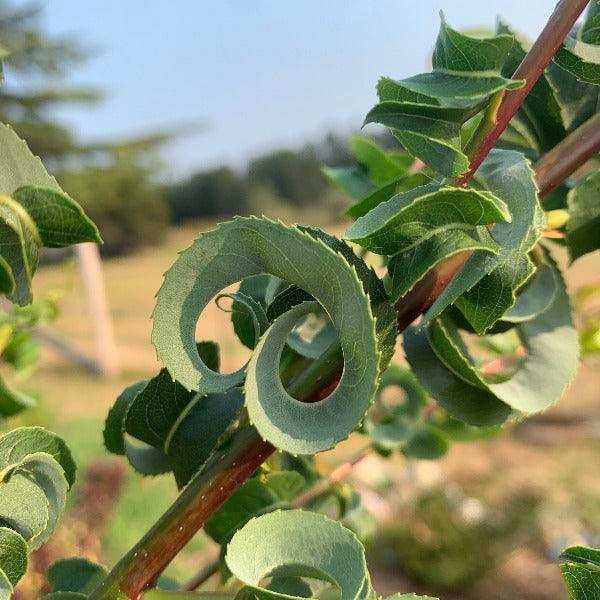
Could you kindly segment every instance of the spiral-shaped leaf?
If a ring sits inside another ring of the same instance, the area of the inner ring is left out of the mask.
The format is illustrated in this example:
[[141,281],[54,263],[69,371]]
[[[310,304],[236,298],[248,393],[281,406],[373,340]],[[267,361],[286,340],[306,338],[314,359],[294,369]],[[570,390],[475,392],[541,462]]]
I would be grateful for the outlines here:
[[[172,376],[186,388],[206,392],[221,392],[239,384],[246,377],[244,389],[250,418],[263,436],[282,449],[295,453],[311,453],[329,448],[349,434],[362,418],[375,392],[384,340],[395,339],[395,331],[383,316],[392,310],[384,290],[361,281],[351,258],[342,254],[342,244],[334,250],[315,233],[254,217],[235,219],[201,235],[179,258],[167,273],[158,295],[154,315],[153,340],[159,355]],[[222,289],[241,279],[259,274],[271,274],[304,290],[317,301],[298,305],[276,319],[257,344],[247,368],[225,376],[213,371],[198,356],[195,339],[196,320],[204,307]],[[338,387],[329,397],[319,403],[303,404],[294,399],[284,390],[278,375],[280,354],[288,336],[298,320],[307,313],[324,310],[330,318],[344,356],[344,371]],[[374,296],[378,290],[382,293],[378,323],[383,324],[378,341],[370,298],[365,289]],[[389,341],[385,346],[385,355],[389,361]]]
[[297,596],[260,587],[260,581],[266,577],[275,579],[293,577],[307,577],[324,581],[336,587],[342,600],[375,598],[365,560],[364,549],[354,534],[338,523],[318,514],[302,511],[278,511],[251,520],[235,534],[227,548],[226,563],[233,574],[244,583],[258,599],[291,599]]
[[[541,312],[531,311],[529,320],[516,321],[516,330],[528,353],[513,376],[506,380],[494,383],[487,380],[479,371],[454,322],[445,314],[420,331],[412,327],[405,335],[404,345],[408,360],[422,385],[442,406],[459,419],[474,425],[493,425],[503,422],[513,411],[529,414],[545,410],[560,398],[574,376],[578,362],[578,342],[564,283],[556,267],[547,256],[547,266],[553,273],[555,291],[547,308]],[[546,301],[548,292],[545,286],[535,285],[523,293],[540,296]],[[533,307],[537,302],[533,299],[522,304]],[[544,301],[537,304],[543,307]]]

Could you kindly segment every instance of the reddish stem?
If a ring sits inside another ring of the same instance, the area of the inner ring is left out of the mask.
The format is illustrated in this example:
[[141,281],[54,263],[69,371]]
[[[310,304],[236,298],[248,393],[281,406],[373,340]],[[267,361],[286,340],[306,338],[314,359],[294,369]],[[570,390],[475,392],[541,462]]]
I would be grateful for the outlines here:
[[540,159],[534,167],[539,190],[539,195],[541,199],[551,192],[570,175],[591,158],[600,152],[600,114],[596,114],[585,122]]
[[529,93],[589,2],[589,0],[561,0],[556,6],[545,27],[513,75],[513,79],[526,81],[520,89],[506,91],[496,115],[495,123],[470,158],[470,170],[456,182],[456,186],[463,187],[468,183],[522,104]]

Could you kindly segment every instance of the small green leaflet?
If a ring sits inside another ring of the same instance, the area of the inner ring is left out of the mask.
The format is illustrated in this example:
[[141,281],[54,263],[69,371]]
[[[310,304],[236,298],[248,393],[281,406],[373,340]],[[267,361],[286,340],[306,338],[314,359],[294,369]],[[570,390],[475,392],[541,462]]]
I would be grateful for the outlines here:
[[351,167],[326,167],[322,171],[334,185],[347,195],[354,199],[359,201],[375,192],[378,186],[405,176],[413,161],[412,157],[406,153],[394,152],[386,152],[370,139],[362,136],[352,136],[351,141],[351,148],[354,156],[359,164]]
[[358,162],[367,170],[370,180],[376,185],[382,185],[405,173],[412,162],[412,158],[404,154],[404,160],[400,163],[394,154],[385,152],[374,142],[368,138],[361,136],[353,136],[351,140],[351,146],[352,152]]
[[373,192],[376,188],[370,179],[366,170],[360,166],[352,166],[348,167],[324,167],[322,171],[329,181],[352,199],[359,200],[365,196]]
[[405,295],[434,267],[444,259],[462,252],[477,250],[498,254],[500,249],[485,227],[477,227],[471,232],[455,229],[436,234],[422,243],[408,251],[392,256],[388,263],[388,271],[390,278],[390,287],[389,291],[392,301],[396,301]]
[[421,172],[406,174],[400,176],[390,183],[378,188],[374,191],[363,197],[357,202],[347,209],[346,214],[350,217],[355,220],[365,215],[371,210],[383,202],[400,193],[408,191],[416,187],[424,185],[430,182],[431,178]]
[[9,599],[13,588],[16,584],[26,572],[28,560],[27,556],[28,550],[27,543],[21,535],[15,531],[7,527],[0,527],[0,598],[4,598],[3,594],[9,593],[5,597]]
[[38,549],[47,540],[57,524],[60,514],[64,508],[68,486],[63,470],[60,465],[51,455],[41,452],[35,452],[13,462],[2,462],[3,483],[0,487],[0,518],[4,524],[19,533],[26,541],[30,550]]
[[468,169],[468,159],[461,151],[461,142],[460,135],[461,125],[480,110],[480,106],[465,109],[452,107],[448,108],[436,105],[420,104],[405,101],[401,102],[385,100],[378,104],[367,114],[364,124],[377,123],[390,128],[409,153],[418,157],[436,172],[449,177],[460,175]]
[[4,263],[9,266],[12,277],[15,283],[14,289],[10,293],[8,297],[12,302],[22,305],[30,304],[32,300],[32,278],[38,264],[39,252],[39,245],[29,224],[13,208],[9,203],[0,202],[0,254]]
[[[578,365],[578,342],[564,283],[555,265],[547,258],[554,275],[556,287],[552,300],[546,310],[531,313],[531,318],[517,323],[516,329],[528,354],[511,378],[492,384],[480,374],[454,322],[445,314],[420,331],[412,328],[404,335],[404,346],[408,361],[423,387],[453,416],[471,425],[482,426],[496,425],[507,419],[513,410],[525,414],[540,412],[548,408],[561,397],[574,376]],[[544,286],[532,286],[523,293],[546,297],[547,291]]]
[[535,268],[528,254],[540,237],[545,221],[544,214],[537,201],[537,188],[530,165],[523,155],[515,151],[493,150],[477,172],[477,179],[495,196],[502,199],[507,205],[512,217],[512,223],[496,223],[491,229],[491,235],[500,247],[500,253],[476,252],[471,256],[424,316],[424,324],[429,323],[446,308],[460,298],[458,306],[477,332],[482,333],[488,329],[514,304],[516,292],[534,272]]
[[31,279],[37,267],[39,246],[44,245],[52,247],[65,246],[73,243],[89,241],[101,242],[97,229],[74,201],[64,194],[55,179],[48,174],[38,157],[32,154],[24,141],[19,138],[10,127],[0,123],[0,145],[2,152],[0,163],[0,287],[10,300],[21,305],[29,304],[32,300],[31,289]]
[[578,81],[596,85],[600,85],[600,36],[598,23],[600,19],[600,7],[597,0],[593,0],[590,4],[584,23],[579,30],[574,29],[554,55],[553,60],[556,64],[576,77]]
[[[165,368],[158,375],[147,381],[143,381],[126,388],[117,399],[106,420],[104,432],[104,438],[107,449],[116,454],[126,455],[131,465],[143,475],[156,475],[172,470],[179,487],[183,486],[206,462],[229,427],[237,419],[243,403],[242,392],[237,387],[225,393],[204,395],[186,390],[178,383],[173,381]],[[198,345],[198,351],[208,366],[216,371],[219,362],[215,344],[205,342]]]
[[[411,371],[397,364],[391,364],[382,377],[375,401],[364,421],[364,431],[376,445],[389,450],[394,450],[402,447],[409,439],[413,433],[413,429],[420,416],[421,411],[427,402],[427,395]],[[388,387],[399,387],[405,392],[405,398],[402,403],[388,407],[382,403],[382,393]]]
[[364,549],[354,534],[338,523],[318,514],[298,510],[273,512],[251,520],[234,535],[227,548],[226,561],[228,567],[235,576],[244,583],[255,596],[262,600],[288,600],[296,596],[259,587],[261,580],[268,575],[276,579],[302,576],[321,580],[336,587],[342,600],[374,600],[376,596],[372,588],[366,564]]
[[398,195],[381,204],[359,219],[345,233],[346,238],[377,254],[392,255],[408,251],[436,235],[452,230],[472,230],[479,226],[492,224],[501,221],[510,221],[510,214],[503,201],[488,192],[480,192],[476,190],[447,187],[441,188],[433,183]]
[[69,592],[74,593],[89,594],[95,589],[107,574],[107,570],[103,567],[88,560],[83,558],[70,558],[60,560],[54,563],[49,567],[47,577],[53,592]]
[[569,213],[569,220],[567,224],[567,235],[566,240],[571,262],[590,252],[600,249],[600,170],[590,175],[575,187],[569,191],[567,198]]
[[15,391],[9,388],[1,376],[0,378],[0,416],[5,417],[12,416],[27,408],[33,407],[36,403],[34,399],[18,391]]
[[[362,418],[375,392],[381,350],[377,340],[371,304],[359,278],[344,256],[307,232],[262,218],[237,218],[201,235],[177,260],[165,276],[153,315],[153,340],[159,356],[173,377],[187,389],[196,389],[203,393],[225,391],[246,379],[244,389],[249,415],[261,435],[282,449],[295,453],[310,453],[329,448],[348,435]],[[258,343],[247,367],[229,375],[221,375],[209,369],[196,353],[195,326],[199,315],[208,302],[225,287],[244,278],[261,274],[271,274],[303,289],[320,303],[303,303],[276,319]],[[284,390],[279,379],[279,354],[297,320],[310,312],[322,309],[329,315],[344,353],[345,367],[341,382],[335,392],[322,402],[310,404],[299,403]]]
[[23,206],[36,225],[41,238],[42,245],[49,247],[63,247],[77,243],[88,242],[103,243],[96,226],[85,214],[81,206],[63,192],[38,186],[29,185],[15,190],[12,194],[13,199]]
[[596,549],[579,546],[567,548],[560,556],[560,569],[569,593],[570,600],[591,600],[600,597],[600,549]]
[[433,170],[445,177],[457,177],[468,170],[469,160],[462,150],[460,131],[463,124],[486,106],[489,96],[501,90],[519,88],[523,82],[510,80],[502,76],[501,70],[512,46],[514,36],[502,34],[486,38],[469,37],[450,28],[443,17],[433,56],[433,71],[398,81],[382,77],[377,87],[380,103],[367,116],[366,122],[376,122],[390,127],[408,152],[419,158]]

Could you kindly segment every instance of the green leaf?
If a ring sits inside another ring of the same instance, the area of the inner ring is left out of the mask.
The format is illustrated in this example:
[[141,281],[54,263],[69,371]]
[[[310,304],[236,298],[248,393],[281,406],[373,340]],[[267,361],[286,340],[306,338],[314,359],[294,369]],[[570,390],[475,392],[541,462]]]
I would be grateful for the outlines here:
[[489,96],[501,90],[519,88],[524,82],[511,80],[502,76],[501,70],[507,58],[513,42],[512,35],[500,35],[484,38],[469,37],[450,28],[443,18],[433,55],[433,72],[418,75],[400,81],[384,78],[379,81],[377,88],[380,102],[367,116],[367,122],[376,122],[389,126],[409,153],[421,159],[434,171],[445,177],[457,177],[468,170],[469,162],[467,157],[462,151],[460,131],[463,124],[486,106]]
[[361,217],[383,202],[398,194],[426,184],[430,182],[431,178],[421,172],[402,175],[392,182],[377,189],[361,198],[346,211],[347,215],[354,219]]
[[0,464],[4,469],[6,465],[14,464],[34,453],[44,453],[50,455],[61,467],[69,487],[75,483],[76,465],[66,444],[59,436],[41,427],[19,427],[6,433],[0,437]]
[[590,175],[569,192],[567,197],[569,212],[569,220],[567,224],[567,244],[571,261],[572,262],[584,255],[600,248],[600,200],[600,170]]
[[0,195],[12,196],[14,191],[24,186],[39,186],[51,189],[59,193],[64,193],[55,179],[49,175],[39,158],[31,153],[25,141],[21,140],[10,126],[0,123],[0,146],[2,150],[2,157],[0,161]]
[[128,409],[131,404],[139,392],[145,387],[147,380],[143,380],[135,383],[125,388],[117,398],[115,402],[109,411],[105,423],[103,434],[104,443],[107,450],[112,453],[119,455],[125,455],[126,451],[124,433],[125,435],[125,421]]
[[342,600],[375,599],[375,594],[371,586],[363,548],[355,535],[338,523],[318,514],[301,511],[277,511],[251,520],[234,535],[227,548],[226,563],[233,574],[244,583],[258,599],[287,599],[295,597],[273,592],[260,586],[261,580],[268,575],[318,578],[338,588]]
[[562,574],[569,593],[570,600],[590,600],[600,595],[600,550],[579,546],[567,548],[560,556],[561,563],[560,568]]
[[6,527],[0,527],[0,573],[7,579],[11,586],[16,585],[26,571],[28,562],[27,555],[28,550],[26,541],[20,534]]
[[96,226],[85,214],[81,206],[64,193],[54,189],[32,185],[28,185],[15,190],[11,197],[22,205],[36,224],[43,245],[49,247],[63,247],[77,243],[88,242],[103,243]]
[[21,305],[29,304],[32,300],[31,280],[37,267],[39,246],[31,230],[23,220],[21,214],[16,213],[10,205],[0,202],[0,255],[10,267],[15,283],[14,291],[8,296],[11,301]]
[[[241,410],[243,399],[241,391],[236,388],[222,394],[203,395],[185,390],[178,382],[173,381],[165,368],[155,378],[129,386],[117,399],[106,420],[104,438],[107,449],[116,454],[125,454],[133,467],[143,475],[155,475],[172,471],[180,488],[203,466]],[[217,346],[211,342],[198,343],[198,353],[209,367],[216,369],[218,365]]]
[[268,326],[269,322],[266,314],[261,304],[253,298],[240,292],[219,295],[216,300],[217,304],[221,298],[227,297],[234,301],[231,308],[232,316],[232,321],[235,333],[243,344],[250,349],[254,348],[259,338]]
[[492,238],[500,245],[500,253],[476,252],[471,256],[424,316],[425,325],[461,296],[459,308],[478,333],[486,332],[514,303],[517,291],[533,273],[535,268],[528,254],[539,238],[543,229],[545,218],[537,199],[537,188],[530,165],[521,153],[505,150],[493,150],[478,171],[478,180],[495,196],[503,200],[508,206],[512,219],[511,223],[496,223],[491,229]]
[[360,542],[364,544],[373,540],[377,534],[378,528],[378,524],[374,516],[367,509],[362,500],[362,496],[354,490],[350,490],[349,493],[344,494],[343,506],[338,519],[343,526],[351,531],[356,535]]
[[100,565],[91,562],[83,558],[70,558],[60,560],[52,564],[48,570],[48,580],[53,592],[78,592],[86,595],[91,593],[99,584],[107,574],[107,570]]
[[437,234],[410,250],[391,257],[388,263],[388,271],[391,283],[390,294],[392,301],[396,301],[408,293],[433,267],[446,258],[462,252],[477,250],[498,254],[500,249],[485,227],[477,227],[472,233],[455,229]]
[[30,549],[37,549],[47,540],[56,526],[60,514],[64,508],[68,486],[62,467],[51,455],[40,452],[29,454],[16,462],[3,463],[3,483],[0,487],[0,518],[5,525],[13,529],[26,540]]
[[549,308],[555,297],[559,284],[556,270],[544,260],[537,266],[536,271],[526,283],[518,292],[516,300],[512,307],[506,311],[502,317],[502,322],[518,323],[532,319]]
[[181,421],[165,444],[165,450],[171,462],[175,478],[179,487],[183,487],[191,478],[205,463],[219,444],[220,440],[237,418],[243,405],[243,396],[241,390],[235,388],[223,394],[210,394],[200,400],[192,406],[188,413]]
[[600,37],[598,33],[598,24],[600,9],[595,1],[590,4],[586,19],[578,33],[576,27],[565,40],[553,57],[553,61],[562,68],[577,78],[578,81],[596,85],[600,85]]
[[229,540],[235,531],[241,528],[250,518],[276,509],[286,505],[300,494],[305,486],[305,479],[299,474],[292,471],[285,471],[272,473],[246,481],[223,505],[206,523],[204,530],[215,542],[222,544]]
[[10,264],[0,255],[0,293],[7,295],[13,294],[16,284],[12,271]]
[[356,273],[370,302],[372,314],[375,319],[375,329],[378,342],[378,348],[380,352],[379,369],[380,375],[387,368],[394,354],[397,334],[397,319],[395,310],[382,282],[371,267],[367,266],[363,259],[359,258],[346,242],[326,233],[318,228],[299,226],[301,230],[307,232],[313,237],[323,242],[330,248],[341,255]]
[[434,236],[443,232],[456,229],[471,230],[480,225],[486,225],[500,221],[510,221],[510,216],[503,202],[488,192],[448,187],[440,188],[433,183],[398,195],[380,204],[366,215],[358,219],[345,233],[346,238],[377,254],[392,255],[408,251]]
[[12,597],[13,587],[11,583],[8,578],[0,568],[0,600],[8,600]]
[[423,387],[447,410],[456,417],[472,425],[494,425],[500,423],[508,417],[512,409],[521,413],[528,414],[544,411],[560,398],[573,378],[578,365],[578,345],[577,334],[572,321],[570,306],[564,283],[556,266],[547,258],[554,272],[556,287],[552,300],[547,309],[527,321],[519,322],[516,328],[520,339],[527,351],[527,355],[511,378],[493,384],[480,374],[455,324],[445,314],[432,323],[426,331],[409,330],[404,338],[404,346],[408,360]]
[[571,132],[582,124],[597,112],[600,98],[600,87],[592,84],[583,83],[577,80],[575,76],[561,68],[552,61],[547,67],[546,72],[552,85],[556,92],[561,108],[561,113],[567,132]]
[[491,71],[500,72],[513,45],[514,39],[513,35],[499,34],[495,36],[483,37],[468,36],[450,28],[441,13],[441,27],[433,54],[432,61],[433,68],[451,72],[482,72]]
[[[173,377],[187,389],[197,389],[203,393],[227,390],[244,380],[245,368],[225,376],[209,370],[195,352],[195,327],[198,316],[212,297],[225,287],[248,276],[268,273],[301,287],[321,304],[304,303],[278,318],[262,337],[247,367],[245,394],[250,418],[264,437],[282,449],[297,453],[310,453],[331,447],[350,433],[363,416],[375,391],[379,362],[379,351],[369,299],[356,273],[343,256],[309,234],[265,219],[238,218],[201,235],[178,259],[168,272],[158,295],[154,315],[153,341],[159,356]],[[279,380],[279,355],[296,320],[321,306],[330,315],[344,354],[345,367],[339,387],[325,400],[312,404],[301,404],[284,391]],[[337,411],[336,427],[330,427],[329,411]]]
[[324,167],[322,170],[324,174],[329,180],[336,187],[351,198],[358,200],[371,193],[377,188],[372,182],[365,168],[360,166],[352,166],[350,167]]
[[438,429],[426,423],[422,423],[416,427],[410,438],[404,447],[403,452],[407,457],[419,459],[430,460],[438,459],[448,451],[449,443],[447,437]]
[[466,109],[441,107],[436,105],[420,104],[410,102],[384,101],[372,108],[366,117],[365,124],[377,123],[391,128],[394,134],[411,154],[419,158],[438,173],[449,177],[458,176],[468,169],[468,158],[461,152],[460,126],[478,111],[479,107]]
[[351,148],[354,155],[357,160],[367,171],[369,175],[369,179],[376,185],[384,184],[404,173],[409,165],[401,165],[391,157],[389,153],[384,152],[377,144],[370,139],[362,136],[353,136],[351,140]]
[[27,408],[33,407],[36,403],[34,399],[18,391],[14,391],[7,386],[4,380],[0,376],[0,415],[3,417],[7,417],[12,416]]

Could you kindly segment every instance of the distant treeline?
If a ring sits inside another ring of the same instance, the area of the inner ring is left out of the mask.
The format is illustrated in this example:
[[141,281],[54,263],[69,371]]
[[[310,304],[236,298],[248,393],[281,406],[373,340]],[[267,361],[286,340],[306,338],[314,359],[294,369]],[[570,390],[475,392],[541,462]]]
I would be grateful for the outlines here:
[[[245,170],[239,173],[226,165],[207,170],[198,171],[184,181],[163,188],[164,197],[170,212],[172,222],[176,224],[199,218],[227,216],[260,212],[262,201],[271,207],[277,203],[297,208],[309,208],[322,202],[331,188],[321,169],[324,165],[333,166],[349,165],[353,162],[347,138],[330,133],[321,142],[304,146],[297,150],[277,150],[250,160]],[[387,146],[393,144],[393,140],[379,137],[377,141]]]
[[[329,183],[322,172],[323,166],[342,166],[354,163],[349,146],[350,136],[345,137],[329,134],[321,142],[305,146],[296,150],[280,149],[251,159],[244,170],[237,171],[226,165],[195,172],[183,181],[165,186],[157,186],[152,180],[152,170],[122,156],[109,165],[89,166],[83,169],[59,173],[59,178],[66,191],[79,201],[97,224],[105,242],[101,249],[104,256],[116,256],[132,252],[144,246],[160,243],[170,223],[176,225],[199,219],[226,218],[233,215],[262,214],[287,220],[301,219],[313,222],[337,217],[342,211],[343,198]],[[377,138],[379,143],[388,147],[394,144],[393,138]],[[300,214],[310,210],[310,215]]]

